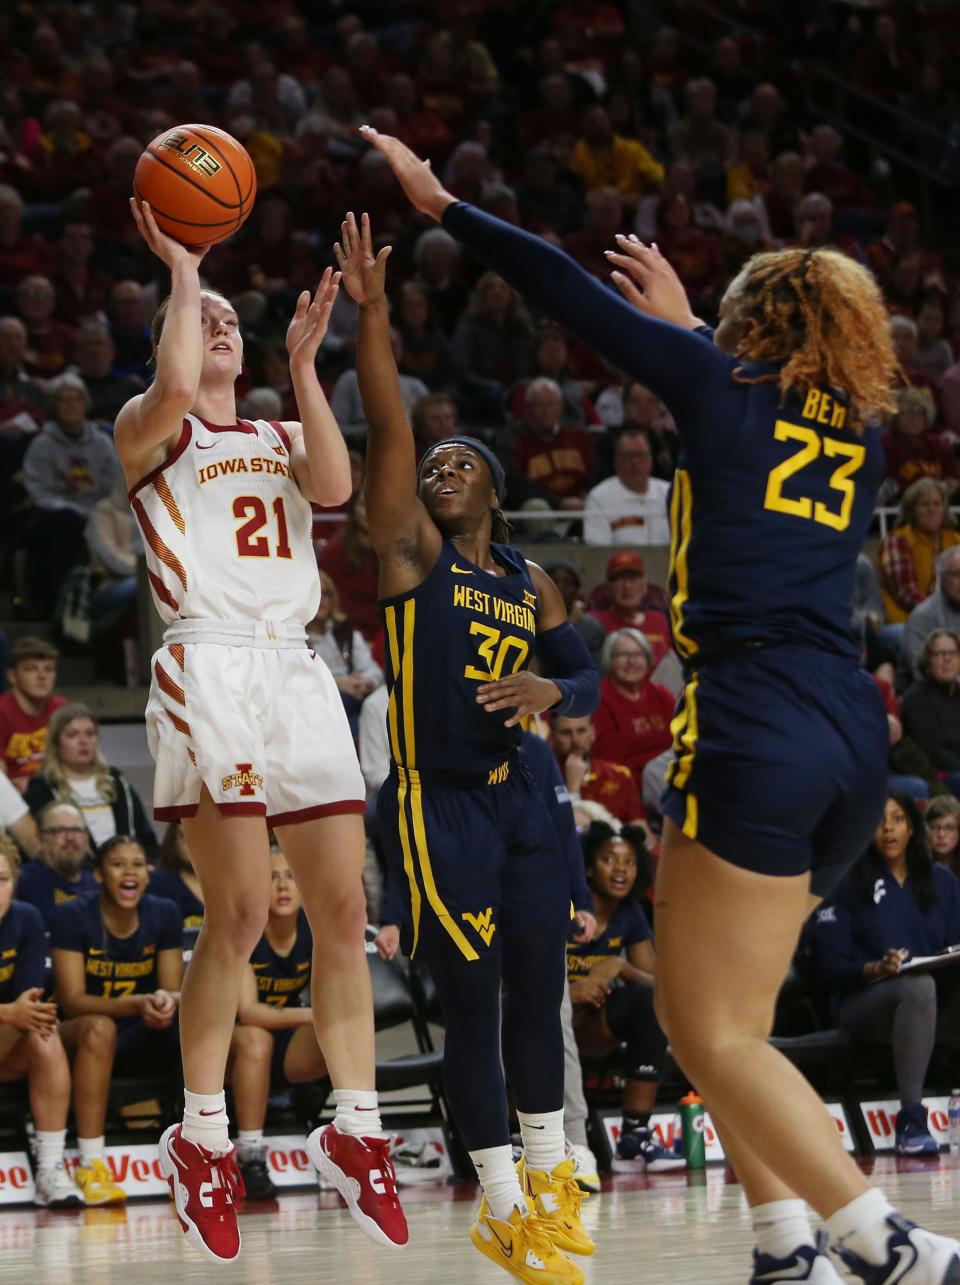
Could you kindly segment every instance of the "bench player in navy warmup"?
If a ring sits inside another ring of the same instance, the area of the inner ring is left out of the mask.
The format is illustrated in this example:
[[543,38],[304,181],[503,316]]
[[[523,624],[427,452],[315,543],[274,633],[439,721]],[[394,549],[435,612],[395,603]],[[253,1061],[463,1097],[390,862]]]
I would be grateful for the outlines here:
[[[562,1112],[564,1063],[560,1008],[564,985],[565,939],[570,920],[570,885],[549,814],[518,754],[521,717],[552,708],[588,714],[599,701],[599,675],[550,578],[502,541],[503,468],[484,444],[463,436],[447,439],[426,452],[417,469],[413,436],[402,409],[384,291],[387,249],[374,258],[367,215],[360,230],[349,214],[336,250],[346,289],[360,305],[357,372],[370,430],[365,496],[371,537],[380,562],[380,592],[387,637],[388,727],[393,764],[378,801],[379,829],[394,867],[403,870],[411,930],[404,948],[426,962],[437,986],[446,1020],[444,1074],[451,1108],[479,1174],[485,1197],[470,1237],[481,1253],[527,1282],[581,1282],[583,1273],[561,1251],[592,1254],[594,1245],[579,1223],[575,1160],[566,1158]],[[503,1063],[518,1109],[527,1166],[519,1177],[512,1162],[501,1058],[501,982]],[[552,680],[524,669],[535,650]]]
[[853,261],[832,251],[794,249],[753,257],[726,291],[715,337],[693,316],[674,273],[656,251],[621,238],[616,264],[631,306],[547,243],[455,200],[405,145],[365,128],[365,137],[386,154],[413,205],[438,221],[531,302],[664,400],[677,423],[683,449],[670,497],[672,633],[688,672],[683,702],[674,723],[675,758],[663,804],[666,821],[657,882],[657,1010],[675,1055],[709,1103],[753,1211],[758,1243],[754,1281],[839,1281],[822,1243],[814,1241],[803,1200],[816,1208],[847,1265],[869,1285],[941,1285],[960,1281],[960,1245],[903,1221],[843,1152],[833,1124],[804,1078],[767,1043],[775,1002],[805,918],[864,849],[882,811],[886,773],[886,720],[848,629],[856,561],[872,517],[883,458],[871,415],[888,407],[896,366],[877,283]]

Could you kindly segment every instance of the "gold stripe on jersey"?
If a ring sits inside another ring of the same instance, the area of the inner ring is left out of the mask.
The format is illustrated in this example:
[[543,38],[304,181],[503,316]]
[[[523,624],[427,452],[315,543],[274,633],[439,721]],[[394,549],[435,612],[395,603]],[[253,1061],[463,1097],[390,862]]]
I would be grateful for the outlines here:
[[184,690],[170,677],[157,661],[155,661],[154,668],[159,687],[180,704],[185,706],[186,702]]
[[420,872],[428,902],[439,920],[467,961],[475,961],[480,958],[443,902],[436,885],[428,848],[419,773],[413,770],[410,774],[410,794],[414,833]]
[[669,766],[667,777],[668,783],[678,789],[683,789],[689,780],[693,768],[699,731],[697,704],[697,691],[699,678],[696,674],[685,687],[683,705],[671,722],[670,729],[673,739],[673,751],[676,756]]
[[185,736],[192,737],[192,733],[189,725],[183,720],[169,710],[164,707],[164,711],[176,729]]
[[167,649],[181,670],[185,672],[185,649],[184,644],[171,644]]
[[167,481],[161,473],[154,479],[153,486],[171,519],[182,536],[186,534],[185,522]]
[[[409,778],[403,765],[409,761],[412,718],[412,623],[408,634],[406,608],[415,606],[411,601],[404,606],[404,645],[401,653],[397,624],[397,609],[391,606],[386,609],[385,614],[393,680],[388,703],[388,724],[393,757],[398,766],[399,775],[398,794],[398,826],[406,876],[410,891],[413,926],[413,940],[411,954],[415,953],[418,945],[421,907],[421,895],[417,880],[407,817],[406,804],[409,792]],[[403,710],[402,729],[405,754],[401,746],[401,734],[399,700],[403,692]],[[406,677],[410,673],[409,702],[407,698]]]
[[696,840],[698,836],[699,810],[697,794],[688,791],[684,796],[686,804],[685,818],[682,830],[683,834],[692,840]]
[[402,665],[403,720],[405,737],[406,763],[412,769],[416,767],[416,750],[414,716],[414,636],[416,604],[415,600],[411,599],[404,603],[404,635]]
[[690,476],[686,470],[678,469],[675,473],[670,509],[670,520],[671,534],[669,579],[673,592],[670,604],[672,630],[677,651],[683,657],[688,657],[698,650],[697,644],[683,633],[683,609],[689,597],[688,572],[688,555],[692,529],[692,494]]
[[179,579],[185,592],[187,591],[187,578],[185,569],[177,556],[164,542],[152,524],[144,506],[138,497],[133,497],[132,506],[140,524],[143,533],[150,548],[161,562],[169,568]]
[[400,682],[400,659],[396,620],[396,607],[386,607],[385,618],[393,679],[388,698],[388,723],[393,761],[399,765],[404,762],[401,754],[398,721],[397,689]]
[[405,872],[410,890],[413,933],[411,956],[415,955],[419,941],[419,932],[421,908],[421,896],[415,873],[413,855],[406,812],[406,801],[408,793],[408,777],[405,769],[399,767],[398,804],[398,824]]

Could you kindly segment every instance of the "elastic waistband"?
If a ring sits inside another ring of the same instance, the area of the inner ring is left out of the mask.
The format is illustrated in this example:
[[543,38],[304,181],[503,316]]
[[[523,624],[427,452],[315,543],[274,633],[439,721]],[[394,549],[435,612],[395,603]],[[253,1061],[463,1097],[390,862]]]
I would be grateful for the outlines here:
[[682,661],[684,673],[688,675],[708,666],[753,656],[759,653],[773,651],[778,655],[797,660],[809,660],[818,664],[857,668],[860,664],[855,654],[846,654],[840,651],[831,651],[822,646],[804,644],[795,639],[773,637],[761,639],[742,639],[705,647]]
[[305,648],[307,641],[306,629],[300,621],[255,621],[204,619],[191,618],[178,621],[168,626],[163,637],[164,645],[197,643],[267,649]]
[[480,774],[474,772],[461,773],[444,769],[413,769],[391,762],[390,772],[396,782],[408,782],[412,785],[425,785],[440,789],[475,789],[500,785],[515,778],[521,767],[518,754],[513,754],[509,758]]

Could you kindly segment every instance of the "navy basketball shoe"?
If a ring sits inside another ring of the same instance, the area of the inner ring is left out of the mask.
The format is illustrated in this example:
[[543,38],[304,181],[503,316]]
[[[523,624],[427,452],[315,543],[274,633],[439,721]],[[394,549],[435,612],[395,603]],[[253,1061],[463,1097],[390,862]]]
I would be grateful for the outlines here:
[[931,1233],[897,1214],[891,1214],[886,1220],[891,1232],[887,1245],[887,1261],[880,1265],[871,1264],[850,1250],[838,1246],[834,1250],[851,1271],[868,1285],[960,1285],[960,1242]]
[[796,1282],[809,1282],[815,1285],[842,1285],[842,1279],[836,1271],[827,1253],[828,1238],[825,1232],[819,1232],[815,1246],[805,1245],[800,1247],[790,1256],[782,1259],[754,1250],[754,1266],[749,1285],[792,1285]]

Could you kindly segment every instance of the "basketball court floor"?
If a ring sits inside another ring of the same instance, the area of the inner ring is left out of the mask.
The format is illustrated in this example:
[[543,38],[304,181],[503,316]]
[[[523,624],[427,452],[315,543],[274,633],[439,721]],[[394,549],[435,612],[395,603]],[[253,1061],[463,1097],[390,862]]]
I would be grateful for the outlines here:
[[[193,1252],[186,1244],[165,1201],[132,1201],[125,1209],[60,1212],[13,1209],[0,1214],[0,1281],[28,1285],[162,1285],[216,1280],[228,1285],[401,1285],[502,1285],[510,1278],[476,1253],[466,1236],[476,1196],[469,1183],[404,1188],[412,1241],[402,1253],[377,1247],[357,1229],[332,1193],[291,1193],[270,1204],[248,1207],[241,1220],[244,1254],[236,1266],[217,1268]],[[741,1190],[718,1165],[694,1175],[615,1176],[603,1193],[585,1202],[583,1219],[599,1244],[596,1258],[580,1260],[592,1285],[716,1285],[747,1281],[751,1236]],[[940,1162],[876,1160],[873,1175],[895,1205],[933,1230],[956,1236],[960,1229],[960,1170],[945,1155]]]

